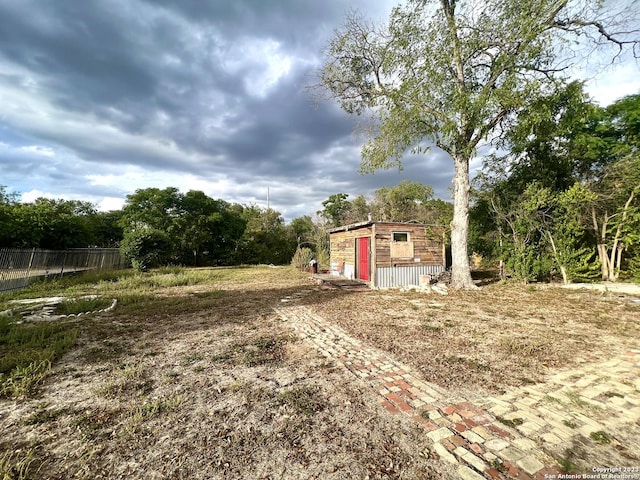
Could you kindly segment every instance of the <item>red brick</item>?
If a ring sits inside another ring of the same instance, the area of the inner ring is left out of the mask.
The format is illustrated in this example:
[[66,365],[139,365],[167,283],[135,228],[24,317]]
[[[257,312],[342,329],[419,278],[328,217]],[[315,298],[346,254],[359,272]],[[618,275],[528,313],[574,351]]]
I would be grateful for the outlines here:
[[416,397],[410,392],[406,390],[402,390],[399,392],[397,392],[401,395],[410,399],[414,400]]
[[401,400],[397,402],[395,402],[398,408],[404,412],[409,412],[414,410],[414,408],[409,405],[405,402]]
[[467,428],[471,429],[479,425],[474,421],[467,418],[465,418],[464,420],[463,418],[463,422],[467,427]]
[[493,468],[486,469],[484,473],[493,479],[499,480],[503,478],[499,471]]
[[412,417],[416,422],[420,423],[423,427],[430,431],[436,430],[439,427],[430,421],[418,415],[416,415]]
[[535,475],[535,479],[538,480],[546,480],[550,478],[558,478],[558,475],[563,472],[559,469],[554,467],[546,467],[538,471]]
[[470,445],[471,450],[477,454],[480,455],[484,453],[484,451],[482,447],[478,444],[476,443],[474,443]]
[[484,414],[486,415],[477,415],[473,417],[472,418],[473,421],[480,425],[486,425],[491,423],[495,420],[490,417],[491,416]]
[[449,406],[447,406],[441,409],[441,411],[447,415],[451,415],[452,414],[456,411],[456,407],[451,405]]
[[462,423],[456,423],[454,426],[455,430],[456,430],[459,432],[463,432],[467,430],[467,426]]
[[488,425],[487,428],[498,435],[505,438],[511,438],[511,435],[507,432],[494,425]]
[[396,393],[392,392],[385,394],[385,397],[392,402],[396,403],[402,401],[402,400]]
[[459,447],[467,447],[468,445],[468,441],[461,437],[457,435],[453,435],[455,436],[451,437],[451,442],[454,444]]
[[450,451],[454,451],[456,449],[456,445],[452,443],[449,439],[444,439],[440,442]]
[[404,390],[407,390],[411,388],[412,386],[405,381],[403,380],[398,380],[396,383],[398,386]]
[[519,468],[509,462],[504,461],[506,462],[502,463],[506,470],[506,472],[509,476],[517,478],[520,472]]
[[382,402],[382,404],[386,410],[390,413],[394,414],[399,413],[399,411],[394,405],[389,402],[385,400],[385,401]]
[[471,403],[469,402],[463,402],[457,405],[457,406],[459,410],[461,410],[475,413],[475,415],[479,415],[484,413],[483,411]]

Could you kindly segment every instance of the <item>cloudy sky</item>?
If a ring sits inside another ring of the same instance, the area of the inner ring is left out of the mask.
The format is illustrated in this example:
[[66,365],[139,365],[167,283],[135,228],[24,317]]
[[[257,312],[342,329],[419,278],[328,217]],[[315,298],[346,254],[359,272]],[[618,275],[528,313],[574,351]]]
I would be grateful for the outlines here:
[[[356,121],[329,101],[316,105],[306,87],[313,82],[324,44],[350,8],[360,10],[373,19],[385,20],[395,0],[0,0],[0,184],[29,202],[40,196],[91,201],[103,210],[120,209],[126,196],[139,188],[174,186],[185,192],[191,189],[233,202],[266,206],[268,188],[271,205],[288,219],[315,212],[329,195],[343,191],[354,196],[408,179],[433,185],[438,196],[447,200],[453,167],[445,153],[435,151],[425,158],[407,158],[404,171],[391,170],[369,175],[358,174],[362,139],[352,133]],[[604,106],[623,95],[640,92],[640,71],[634,62],[627,62],[598,75],[588,83],[588,92]]]

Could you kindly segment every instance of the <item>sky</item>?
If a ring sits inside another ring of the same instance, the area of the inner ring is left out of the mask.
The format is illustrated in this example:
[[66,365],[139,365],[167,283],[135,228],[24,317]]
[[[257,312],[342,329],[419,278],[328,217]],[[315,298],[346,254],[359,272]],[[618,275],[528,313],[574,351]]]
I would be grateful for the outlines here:
[[[406,156],[403,170],[391,169],[365,175],[358,173],[363,138],[354,133],[357,121],[330,101],[317,102],[309,90],[322,59],[322,51],[333,32],[342,25],[347,12],[354,9],[377,21],[387,19],[395,0],[90,0],[0,0],[0,183],[27,203],[41,196],[93,202],[101,210],[121,209],[127,196],[137,189],[175,187],[183,191],[200,190],[213,198],[250,205],[275,208],[288,220],[320,210],[322,201],[339,192],[369,195],[380,186],[393,186],[406,179],[432,185],[437,197],[449,200],[453,166],[447,154],[434,148],[428,156]],[[632,60],[590,76],[586,91],[603,106],[625,95],[640,92],[640,69]],[[472,174],[481,164],[477,158],[471,164]]]

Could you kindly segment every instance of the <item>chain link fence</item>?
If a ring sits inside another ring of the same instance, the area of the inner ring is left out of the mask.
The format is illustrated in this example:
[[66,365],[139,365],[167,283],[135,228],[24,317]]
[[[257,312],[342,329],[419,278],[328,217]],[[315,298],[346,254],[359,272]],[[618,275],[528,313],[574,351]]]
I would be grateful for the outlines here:
[[129,262],[123,257],[118,248],[86,248],[82,249],[56,250],[28,249],[0,249],[0,292],[18,289],[25,287],[34,279],[47,278],[58,278],[65,274],[100,269],[110,269],[125,268],[129,266]]

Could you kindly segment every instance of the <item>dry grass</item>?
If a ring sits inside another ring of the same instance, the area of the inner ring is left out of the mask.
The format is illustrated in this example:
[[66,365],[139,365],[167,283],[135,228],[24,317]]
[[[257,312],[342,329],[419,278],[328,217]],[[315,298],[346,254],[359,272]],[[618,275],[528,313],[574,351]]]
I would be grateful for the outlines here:
[[116,309],[75,322],[79,335],[76,346],[54,365],[51,373],[36,395],[23,400],[0,400],[0,427],[3,432],[0,453],[3,471],[20,472],[21,478],[186,478],[193,479],[316,478],[320,479],[383,478],[447,478],[447,467],[425,454],[424,431],[408,418],[389,417],[365,387],[357,383],[297,339],[273,311],[283,297],[311,287],[305,276],[290,269],[290,268],[200,269],[195,276],[178,270],[159,272],[160,278],[128,276],[106,282],[95,280],[89,285],[73,284],[56,293],[80,295],[94,292],[119,301]]
[[[173,478],[206,479],[302,478],[335,479],[453,478],[444,464],[430,457],[424,431],[408,417],[388,415],[368,389],[298,339],[273,311],[283,298],[311,288],[314,293],[297,298],[330,321],[419,369],[427,380],[466,393],[470,397],[538,381],[549,370],[603,359],[637,343],[639,306],[617,296],[503,284],[490,285],[478,291],[439,296],[393,291],[364,291],[322,290],[311,285],[304,275],[290,268],[166,270],[149,274],[114,276],[107,281],[40,286],[41,294],[96,294],[119,299],[116,309],[74,322],[78,332],[77,345],[56,362],[40,389],[23,399],[0,399],[0,473],[9,472],[18,478]],[[596,439],[604,444],[609,433],[604,431]]]
[[628,297],[582,291],[578,292],[545,285],[536,287],[502,283],[489,285],[477,291],[451,292],[446,296],[413,292],[387,291],[349,293],[337,290],[328,292],[323,302],[314,302],[309,306],[325,318],[340,325],[352,335],[392,353],[421,372],[426,379],[442,386],[481,396],[489,392],[501,392],[507,387],[536,383],[553,368],[576,366],[583,363],[610,359],[612,355],[640,345],[640,305],[629,301]]

